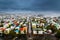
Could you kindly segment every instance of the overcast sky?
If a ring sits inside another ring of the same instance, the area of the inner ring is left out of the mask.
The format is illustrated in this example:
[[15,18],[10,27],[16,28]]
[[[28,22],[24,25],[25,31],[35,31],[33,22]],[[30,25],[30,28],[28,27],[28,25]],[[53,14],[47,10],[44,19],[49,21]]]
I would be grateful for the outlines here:
[[60,11],[60,0],[0,0],[0,11],[16,11],[14,10],[21,11],[19,10],[24,11],[28,11],[26,10],[31,11]]

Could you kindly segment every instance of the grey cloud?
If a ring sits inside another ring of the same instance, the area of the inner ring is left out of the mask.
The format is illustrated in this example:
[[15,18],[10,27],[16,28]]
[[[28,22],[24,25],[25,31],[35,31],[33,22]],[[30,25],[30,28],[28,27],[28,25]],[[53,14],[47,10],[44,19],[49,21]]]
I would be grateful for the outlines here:
[[0,12],[2,10],[6,11],[4,10],[10,10],[8,11],[13,10],[23,10],[36,11],[44,11],[47,10],[45,11],[51,10],[56,11],[54,10],[58,11],[56,10],[60,11],[60,0],[0,0]]

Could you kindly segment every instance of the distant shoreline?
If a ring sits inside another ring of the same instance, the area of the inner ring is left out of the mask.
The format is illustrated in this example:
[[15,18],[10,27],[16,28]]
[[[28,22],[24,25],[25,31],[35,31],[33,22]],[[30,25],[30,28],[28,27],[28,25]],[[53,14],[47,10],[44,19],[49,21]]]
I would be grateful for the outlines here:
[[2,15],[7,14],[15,14],[26,15],[43,15],[48,17],[53,16],[60,16],[60,12],[56,11],[58,12],[54,11],[0,11],[0,14],[4,14]]

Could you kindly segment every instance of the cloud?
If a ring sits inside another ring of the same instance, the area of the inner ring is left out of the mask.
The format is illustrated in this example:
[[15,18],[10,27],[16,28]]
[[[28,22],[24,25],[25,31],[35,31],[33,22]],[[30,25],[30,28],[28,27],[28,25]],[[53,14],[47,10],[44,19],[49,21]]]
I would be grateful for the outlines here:
[[24,10],[27,11],[25,10],[34,11],[49,11],[47,10],[52,11],[60,11],[60,0],[0,0],[0,11],[3,10],[1,11],[5,10],[3,11],[7,10],[11,11],[12,10]]

